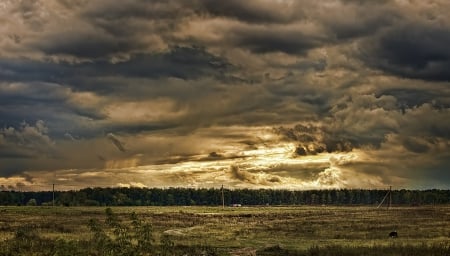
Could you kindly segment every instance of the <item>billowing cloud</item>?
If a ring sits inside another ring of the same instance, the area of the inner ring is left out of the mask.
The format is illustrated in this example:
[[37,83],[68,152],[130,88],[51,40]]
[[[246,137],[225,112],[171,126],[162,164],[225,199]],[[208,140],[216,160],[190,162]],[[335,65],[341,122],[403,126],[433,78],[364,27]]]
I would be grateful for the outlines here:
[[448,187],[449,145],[450,92],[449,85],[449,2],[444,0],[422,1],[354,1],[348,0],[302,1],[273,1],[269,0],[231,1],[149,1],[127,0],[119,4],[102,0],[40,0],[36,1],[2,1],[0,5],[0,180],[4,188],[26,187],[36,189],[55,180],[67,189],[85,186],[206,186],[293,188],[375,187],[391,185],[410,188]]
[[38,120],[34,125],[30,125],[25,122],[21,123],[19,127],[15,128],[11,127],[0,129],[0,139],[2,152],[0,155],[1,158],[12,157],[25,158],[34,155],[42,154],[46,154],[50,148],[54,147],[54,143],[47,134],[48,133],[48,129],[45,124],[42,120]]
[[268,185],[271,183],[280,183],[281,181],[280,177],[273,175],[269,175],[262,173],[253,174],[249,172],[244,170],[240,170],[239,166],[234,165],[230,167],[230,174],[232,178],[247,183],[261,185]]

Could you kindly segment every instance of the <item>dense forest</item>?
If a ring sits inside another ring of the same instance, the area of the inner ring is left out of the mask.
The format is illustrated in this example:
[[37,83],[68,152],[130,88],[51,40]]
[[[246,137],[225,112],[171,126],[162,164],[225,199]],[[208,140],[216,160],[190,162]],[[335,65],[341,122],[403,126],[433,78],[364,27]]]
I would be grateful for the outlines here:
[[[31,192],[9,191],[0,191],[0,205],[43,205],[72,206],[147,206],[188,205],[222,205],[222,190],[213,188],[207,189],[179,188],[86,188],[75,191],[47,191]],[[337,189],[333,190],[310,190],[300,191],[261,189],[257,190],[245,189],[237,189],[233,190],[223,189],[224,205],[314,205],[379,205],[386,196],[385,204],[390,201],[395,205],[411,205],[450,204],[450,190],[393,190],[388,197],[388,190]]]

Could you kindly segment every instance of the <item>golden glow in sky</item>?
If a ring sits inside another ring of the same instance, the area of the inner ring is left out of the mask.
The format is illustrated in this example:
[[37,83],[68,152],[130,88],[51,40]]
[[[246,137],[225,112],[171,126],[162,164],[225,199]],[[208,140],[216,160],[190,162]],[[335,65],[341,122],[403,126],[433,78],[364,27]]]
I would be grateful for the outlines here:
[[0,4],[0,156],[0,190],[49,190],[54,183],[60,190],[100,186],[177,187],[268,188],[311,189],[334,188],[375,188],[391,186],[399,188],[450,188],[450,36],[450,1],[358,1],[336,0],[310,1],[261,0],[239,1],[235,0],[107,1],[102,0],[80,1],[45,0],[25,1],[2,0]]

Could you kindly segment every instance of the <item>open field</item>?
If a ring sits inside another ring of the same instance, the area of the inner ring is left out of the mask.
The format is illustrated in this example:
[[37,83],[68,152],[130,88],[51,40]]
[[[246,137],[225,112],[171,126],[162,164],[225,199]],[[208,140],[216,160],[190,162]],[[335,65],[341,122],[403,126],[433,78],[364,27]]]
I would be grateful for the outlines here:
[[[287,207],[245,207],[235,208],[205,207],[113,207],[105,214],[105,207],[28,207],[0,207],[0,230],[1,248],[0,255],[15,255],[10,250],[16,250],[17,240],[28,240],[39,239],[47,243],[62,243],[69,248],[65,255],[83,255],[82,247],[79,251],[70,248],[83,245],[87,246],[105,233],[111,243],[118,243],[127,237],[130,248],[137,243],[137,235],[145,224],[149,224],[147,229],[153,239],[146,255],[165,255],[161,245],[184,248],[210,248],[208,254],[213,255],[338,255],[324,253],[332,250],[351,255],[361,255],[362,250],[395,250],[399,252],[387,255],[413,255],[407,253],[416,252],[420,255],[429,255],[430,250],[437,255],[450,255],[450,206],[424,207],[395,207],[390,209],[369,207],[311,207],[307,206]],[[98,249],[89,251],[90,255],[119,255],[118,253],[102,254]],[[398,232],[399,237],[395,239],[389,238],[388,233],[394,230]],[[29,248],[35,250],[40,248],[28,244]],[[25,255],[29,255],[21,250],[17,252]],[[421,249],[427,254],[420,254]]]

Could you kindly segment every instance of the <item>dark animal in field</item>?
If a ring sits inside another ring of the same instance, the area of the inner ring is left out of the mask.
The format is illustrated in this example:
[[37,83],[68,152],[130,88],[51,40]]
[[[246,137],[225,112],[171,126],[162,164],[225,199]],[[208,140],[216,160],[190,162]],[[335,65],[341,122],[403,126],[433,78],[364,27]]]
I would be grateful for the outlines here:
[[393,231],[389,233],[389,237],[392,238],[397,238],[398,237],[398,233],[395,231]]

